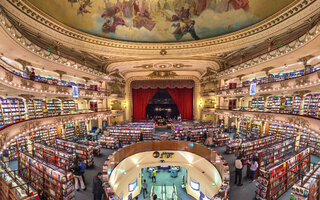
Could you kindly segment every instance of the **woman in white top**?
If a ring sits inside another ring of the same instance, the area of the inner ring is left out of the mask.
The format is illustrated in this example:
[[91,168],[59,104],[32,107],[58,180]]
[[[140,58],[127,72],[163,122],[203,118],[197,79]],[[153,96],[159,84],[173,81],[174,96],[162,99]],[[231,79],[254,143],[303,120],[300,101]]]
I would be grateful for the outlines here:
[[257,168],[258,170],[259,163],[258,165],[258,160],[254,157],[252,162],[251,163],[249,175],[249,181],[251,182],[255,179],[255,175]]

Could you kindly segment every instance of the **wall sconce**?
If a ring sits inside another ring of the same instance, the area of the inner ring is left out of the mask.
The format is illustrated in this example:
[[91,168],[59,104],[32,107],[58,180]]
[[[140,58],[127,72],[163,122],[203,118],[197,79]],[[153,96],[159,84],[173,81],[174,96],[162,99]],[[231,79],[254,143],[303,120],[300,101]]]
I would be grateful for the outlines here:
[[126,100],[123,104],[123,106],[126,110],[127,106],[127,104]]
[[201,108],[203,106],[203,102],[202,98],[200,98],[199,107]]

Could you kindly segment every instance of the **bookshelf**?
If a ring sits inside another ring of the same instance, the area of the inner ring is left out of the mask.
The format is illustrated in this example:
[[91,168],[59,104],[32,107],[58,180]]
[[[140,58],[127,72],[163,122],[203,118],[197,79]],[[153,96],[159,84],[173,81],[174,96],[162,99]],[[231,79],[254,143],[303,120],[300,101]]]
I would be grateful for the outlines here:
[[28,146],[27,141],[28,141],[26,136],[23,136],[18,138],[13,142],[11,142],[8,146],[9,156],[9,160],[12,161],[17,159],[18,152],[25,151],[29,150],[27,148]]
[[227,134],[218,134],[214,136],[213,139],[213,143],[215,147],[218,147],[227,145],[230,141],[229,135]]
[[22,99],[16,98],[0,98],[0,101],[2,110],[1,117],[2,115],[2,120],[3,125],[7,125],[9,124],[18,122],[25,119],[25,111],[26,113],[24,102]]
[[122,144],[129,144],[138,142],[140,137],[139,137],[142,132],[141,129],[137,129],[128,127],[119,127],[115,126],[113,127],[109,127],[107,128],[107,132],[110,136],[115,138],[116,140],[121,141]]
[[270,112],[279,113],[280,109],[281,99],[281,97],[277,96],[270,96],[272,97],[268,97],[267,108],[266,107],[266,112]]
[[311,154],[316,156],[319,157],[320,157],[320,139],[308,132],[302,130],[299,143],[300,148],[302,148],[309,147],[310,149]]
[[256,199],[262,200],[263,199],[271,200],[279,198],[283,194],[289,189],[301,178],[301,174],[309,171],[310,167],[310,153],[309,149],[305,149],[298,152],[293,152],[271,164],[266,168],[260,168],[258,180],[256,184]]
[[292,114],[297,114],[297,116],[300,112],[300,108],[301,102],[302,100],[300,96],[294,96],[294,97],[293,103]]
[[85,137],[87,134],[87,128],[86,123],[84,120],[83,122],[77,123],[75,123],[75,136],[77,136],[79,138],[85,138]]
[[64,100],[63,103],[63,110],[64,114],[69,114],[73,112],[74,111],[76,111],[75,103],[74,100]]
[[103,134],[100,138],[99,142],[100,144],[103,148],[114,149],[117,147],[117,142],[114,137],[104,135]]
[[60,168],[65,170],[66,171],[70,170],[73,163],[75,159],[75,154],[72,154],[65,151],[55,149],[55,148],[45,145],[37,143],[34,143],[33,148],[33,154],[42,160],[43,160],[47,163],[49,163]]
[[87,167],[93,166],[94,163],[93,158],[93,147],[88,145],[81,144],[74,142],[69,141],[61,139],[55,139],[54,142],[54,147],[58,149],[58,150],[62,150],[66,151],[70,153],[74,153],[80,158],[84,161]]
[[226,153],[229,154],[235,153],[239,148],[242,141],[242,139],[233,139],[235,140],[231,140],[227,145],[226,143]]
[[267,146],[269,146],[279,141],[280,140],[276,139],[276,136],[266,136],[268,137],[264,137],[252,140],[244,141],[240,144],[241,149],[236,150],[236,152],[240,153],[243,155],[243,159],[247,161],[252,158],[253,154],[257,152],[259,150],[266,147]]
[[27,153],[20,153],[18,161],[18,168],[19,174],[25,181],[29,182],[32,187],[38,191],[41,190],[45,192],[49,195],[49,200],[62,199],[75,199],[75,190],[73,184],[73,176],[71,172],[67,172],[64,170],[48,163]]
[[263,97],[255,97],[257,98],[253,98],[251,104],[251,108],[253,111],[257,111],[262,112],[264,111],[264,108],[265,102]]
[[48,99],[46,103],[46,107],[48,114],[48,116],[56,116],[61,114],[61,101],[57,99]]
[[291,195],[294,199],[303,200],[318,200],[320,197],[320,181],[319,183],[320,175],[320,167],[319,163],[315,165],[314,165],[312,170],[311,170],[300,180],[295,184],[293,185]]
[[304,114],[310,116],[319,118],[320,116],[320,112],[319,114],[320,108],[320,103],[319,98],[320,100],[320,94],[307,94],[304,100],[304,106],[303,104],[304,110]]
[[33,188],[29,187],[23,179],[15,174],[15,171],[12,171],[7,168],[5,169],[0,166],[0,200],[26,200],[39,199],[39,197],[37,193]]
[[275,135],[279,138],[294,138],[296,137],[299,130],[299,129],[292,127],[294,126],[289,126],[273,123],[269,123],[267,127],[268,127],[266,131],[267,133],[268,131],[268,135]]
[[280,111],[280,113],[291,114],[293,109],[293,97],[291,97],[285,96],[287,97],[283,97],[281,100]]
[[73,140],[75,136],[75,128],[73,123],[71,123],[66,125],[65,126],[65,134],[64,139],[69,140]]
[[284,157],[295,150],[295,140],[293,139],[288,139],[275,144],[274,144],[269,147],[262,149],[258,152],[259,163],[260,163],[259,167],[266,168],[271,164],[280,159]]

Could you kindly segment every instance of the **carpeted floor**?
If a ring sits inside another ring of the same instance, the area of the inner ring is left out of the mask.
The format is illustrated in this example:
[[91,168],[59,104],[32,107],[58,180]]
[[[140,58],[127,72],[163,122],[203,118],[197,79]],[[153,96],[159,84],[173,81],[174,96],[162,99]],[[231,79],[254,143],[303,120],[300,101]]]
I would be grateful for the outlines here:
[[[238,186],[234,184],[235,176],[235,165],[234,167],[235,158],[234,154],[225,154],[226,147],[213,148],[218,151],[219,151],[229,164],[231,181],[230,182],[230,191],[229,200],[255,200],[255,191],[256,189],[255,182],[249,183],[246,177],[246,166],[244,166],[243,173],[243,178],[242,180],[243,186]],[[93,200],[92,189],[92,180],[95,175],[102,170],[103,165],[108,156],[113,152],[113,150],[105,149],[101,149],[101,155],[94,158],[94,167],[86,170],[85,177],[87,189],[86,191],[76,191],[76,200]],[[169,173],[165,172],[160,172],[157,177],[157,184],[164,183],[170,184],[174,183],[176,185],[179,198],[179,200],[193,200],[194,198],[186,194],[184,189],[181,188],[182,182],[181,176],[175,178],[171,178]],[[165,132],[170,132],[170,129],[161,128],[156,130],[155,139]],[[278,199],[280,200],[286,200],[290,199],[291,189]],[[17,161],[13,161],[8,164],[11,169],[17,169]],[[313,163],[318,163],[320,160],[318,157],[312,156],[311,161]],[[148,190],[149,192],[152,185],[150,178],[146,178],[149,188]],[[140,200],[144,199],[141,193],[138,198]],[[232,138],[233,134],[230,135]]]

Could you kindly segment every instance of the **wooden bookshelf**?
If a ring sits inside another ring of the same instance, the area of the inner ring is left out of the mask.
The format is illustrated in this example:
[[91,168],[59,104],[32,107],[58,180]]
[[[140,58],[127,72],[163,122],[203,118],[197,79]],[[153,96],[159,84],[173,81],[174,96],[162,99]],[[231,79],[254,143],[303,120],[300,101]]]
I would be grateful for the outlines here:
[[58,167],[67,171],[70,170],[73,163],[76,157],[75,154],[68,153],[67,151],[59,150],[49,146],[37,143],[36,142],[33,146],[33,155],[38,157],[46,162]]
[[320,198],[320,163],[313,165],[313,169],[308,172],[304,177],[295,184],[292,188],[291,196],[293,196],[295,200],[296,199],[301,200],[319,200]]
[[74,199],[75,195],[75,190],[73,184],[73,176],[71,172],[67,172],[64,170],[48,163],[27,153],[20,153],[18,160],[18,166],[19,176],[23,178],[26,182],[30,182],[31,186],[38,191],[41,190],[45,192],[49,196],[49,200],[64,199]]
[[263,200],[263,199],[270,200],[278,199],[282,195],[289,189],[301,178],[301,174],[303,173],[305,174],[310,168],[310,153],[309,149],[305,149],[298,152],[293,152],[289,154],[283,158],[278,160],[272,164],[271,164],[266,168],[260,168],[260,171],[257,183],[256,184],[256,199]]
[[0,166],[0,200],[27,200],[38,199],[39,197],[37,193],[34,189],[27,185],[25,181],[20,177],[16,175],[14,171],[12,171],[7,168],[5,169]]
[[58,150],[62,150],[66,151],[70,153],[74,153],[77,157],[82,158],[85,163],[87,167],[89,167],[93,166],[94,163],[93,158],[93,147],[88,145],[81,144],[74,142],[69,141],[67,140],[59,139],[55,139],[54,142],[54,146],[52,146],[58,149]]

